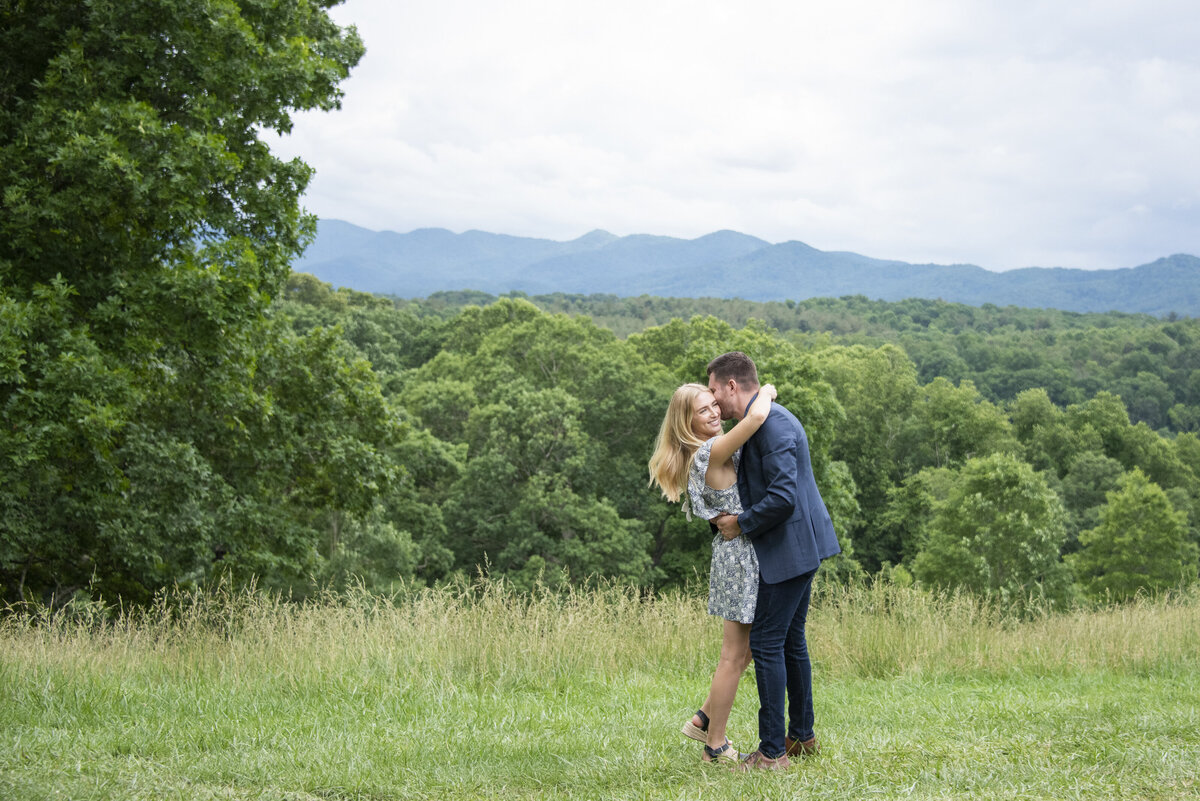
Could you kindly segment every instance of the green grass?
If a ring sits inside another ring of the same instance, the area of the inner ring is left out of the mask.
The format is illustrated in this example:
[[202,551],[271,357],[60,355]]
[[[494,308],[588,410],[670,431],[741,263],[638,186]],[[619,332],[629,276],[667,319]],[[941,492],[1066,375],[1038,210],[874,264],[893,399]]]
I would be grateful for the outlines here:
[[[1194,593],[1099,610],[1049,614],[1020,622],[965,596],[931,596],[891,586],[824,588],[814,601],[809,638],[816,662],[817,727],[824,751],[781,774],[739,775],[700,763],[700,748],[677,731],[703,697],[717,653],[719,630],[700,598],[677,593],[647,599],[612,586],[564,595],[517,596],[494,584],[468,590],[414,591],[389,603],[359,595],[296,605],[257,595],[221,593],[169,599],[153,609],[110,620],[85,610],[70,615],[35,612],[0,618],[0,799],[318,799],[577,798],[634,799],[815,798],[1160,799],[1200,797],[1200,594]],[[746,674],[730,727],[736,743],[749,751],[755,744],[757,698],[752,675]]]

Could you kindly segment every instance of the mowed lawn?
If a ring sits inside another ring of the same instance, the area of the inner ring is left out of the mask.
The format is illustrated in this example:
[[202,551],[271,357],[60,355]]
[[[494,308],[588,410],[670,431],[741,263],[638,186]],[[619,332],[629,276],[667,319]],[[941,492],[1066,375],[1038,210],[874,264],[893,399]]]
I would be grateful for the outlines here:
[[[151,799],[550,799],[854,798],[1139,799],[1200,798],[1200,596],[1196,592],[1103,609],[1045,613],[1020,621],[965,596],[938,596],[893,586],[822,587],[810,617],[820,755],[799,761],[788,772],[742,775],[700,762],[700,746],[680,736],[678,727],[703,699],[717,654],[719,630],[695,592],[650,597],[617,586],[522,597],[492,583],[457,590],[409,591],[387,601],[353,594],[297,605],[260,595],[219,592],[166,599],[154,609],[110,620],[96,612],[10,614],[0,622],[0,799]],[[757,696],[751,669],[745,678],[729,729],[743,751],[755,747]]]

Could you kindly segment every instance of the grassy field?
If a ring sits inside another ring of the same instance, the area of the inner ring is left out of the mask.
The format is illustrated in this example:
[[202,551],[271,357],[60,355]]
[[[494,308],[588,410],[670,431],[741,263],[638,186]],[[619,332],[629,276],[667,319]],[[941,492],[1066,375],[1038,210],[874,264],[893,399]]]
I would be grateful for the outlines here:
[[[455,591],[414,591],[389,601],[346,596],[304,604],[223,592],[164,600],[158,607],[112,620],[83,610],[70,615],[11,614],[0,620],[0,799],[550,799],[862,798],[1111,799],[1200,798],[1200,593],[1105,609],[1045,615],[1019,623],[968,597],[933,597],[895,586],[821,587],[810,618],[818,729],[825,750],[781,774],[743,775],[700,763],[700,748],[677,731],[703,698],[717,653],[719,631],[698,597],[680,593],[646,599],[621,587],[519,597],[494,584]],[[751,670],[744,679],[730,729],[743,751],[755,747],[757,698]]]

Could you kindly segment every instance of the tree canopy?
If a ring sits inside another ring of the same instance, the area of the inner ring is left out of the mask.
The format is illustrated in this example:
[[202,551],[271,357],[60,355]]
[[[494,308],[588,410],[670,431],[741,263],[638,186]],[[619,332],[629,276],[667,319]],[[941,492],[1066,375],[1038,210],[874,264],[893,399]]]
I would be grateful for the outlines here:
[[269,3],[183,0],[167,3],[6,2],[0,37],[0,398],[5,424],[0,431],[0,582],[9,596],[35,591],[68,596],[83,585],[137,599],[164,583],[201,579],[218,564],[247,574],[302,574],[312,565],[312,527],[324,509],[365,510],[395,469],[376,453],[397,432],[370,368],[336,335],[297,336],[270,313],[294,259],[311,235],[314,223],[298,206],[311,171],[302,162],[278,160],[261,139],[264,131],[287,132],[294,110],[336,108],[339,84],[362,54],[361,41],[329,20],[326,1]]
[[1197,545],[1186,538],[1186,513],[1174,509],[1165,492],[1149,480],[1139,468],[1120,478],[1118,487],[1107,493],[1107,502],[1098,513],[1098,525],[1079,535],[1081,549],[1069,559],[1078,573],[1083,590],[1095,598],[1125,600],[1140,591],[1154,592],[1195,580],[1197,571]]
[[1069,599],[1070,572],[1059,556],[1066,534],[1066,514],[1060,499],[1041,475],[1011,454],[996,454],[969,459],[952,475],[946,498],[935,505],[926,538],[913,563],[913,574],[922,581],[935,586],[963,587],[1010,604],[1020,604],[1033,594],[1060,602]]

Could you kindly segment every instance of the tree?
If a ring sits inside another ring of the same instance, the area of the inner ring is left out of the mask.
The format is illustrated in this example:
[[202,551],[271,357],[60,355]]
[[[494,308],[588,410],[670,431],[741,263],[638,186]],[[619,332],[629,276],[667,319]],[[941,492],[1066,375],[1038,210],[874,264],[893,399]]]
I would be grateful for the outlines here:
[[1131,424],[1128,413],[1120,397],[1108,392],[1100,392],[1084,403],[1069,406],[1066,411],[1067,424],[1074,432],[1082,432],[1089,428],[1098,437],[1097,450],[1102,450],[1106,455],[1125,462],[1122,456],[1125,452],[1125,443]]
[[670,382],[662,370],[647,364],[610,333],[585,320],[545,314],[525,301],[505,298],[486,308],[467,308],[449,324],[444,350],[405,377],[401,397],[409,413],[439,439],[463,449],[462,470],[446,490],[443,508],[456,568],[468,572],[483,564],[521,584],[531,582],[542,570],[559,577],[564,568],[573,579],[602,575],[650,584],[657,578],[653,557],[663,557],[652,538],[663,533],[664,505],[645,488],[646,464]]
[[1044,430],[1059,423],[1063,417],[1063,412],[1053,403],[1045,389],[1037,388],[1021,391],[1009,405],[1009,414],[1015,435],[1023,442],[1027,442],[1035,437],[1039,429]]
[[1162,428],[1170,422],[1169,413],[1174,403],[1174,396],[1168,384],[1158,375],[1152,372],[1143,371],[1131,378],[1123,378],[1113,383],[1112,390],[1123,399],[1133,420],[1146,423],[1152,429]]
[[1061,494],[1070,516],[1068,526],[1068,539],[1064,546],[1064,552],[1075,551],[1078,546],[1078,537],[1081,532],[1097,525],[1106,500],[1107,493],[1116,488],[1124,472],[1122,465],[1116,460],[1094,451],[1085,451],[1074,458],[1062,479]]
[[1053,402],[1044,388],[1023,390],[1007,406],[1014,434],[1022,444],[1026,461],[1038,470],[1057,468],[1057,460],[1062,454],[1055,451],[1055,445],[1063,440],[1063,430],[1065,426],[1064,413]]
[[[7,4],[0,49],[4,56],[0,97],[0,183],[4,188],[0,243],[0,276],[10,291],[23,295],[59,275],[76,290],[76,311],[95,311],[90,320],[98,339],[155,350],[162,337],[250,319],[279,291],[292,259],[312,232],[312,222],[297,205],[311,172],[302,162],[275,159],[260,138],[260,130],[289,131],[291,109],[336,108],[341,97],[336,87],[363,53],[357,34],[335,27],[324,9],[330,3],[301,0],[272,4],[179,0],[166,9],[160,4],[47,2]],[[157,303],[158,320],[130,324],[129,309]]]
[[1070,573],[1058,555],[1066,536],[1066,513],[1056,493],[1047,484],[1043,476],[1015,457],[1005,453],[969,460],[959,470],[946,500],[936,507],[925,544],[913,563],[913,575],[927,585],[965,588],[1008,604],[1020,604],[1029,596],[1037,593],[1053,601],[1065,601],[1070,591]]
[[956,472],[949,468],[925,468],[889,490],[888,503],[876,522],[879,540],[887,545],[891,552],[899,554],[898,563],[910,565],[925,545],[933,515],[949,495],[957,476]]
[[[341,467],[368,469],[368,488],[388,479],[378,451],[396,433],[371,372],[325,340],[296,338],[267,313],[314,224],[298,205],[311,171],[302,162],[277,160],[260,137],[263,131],[288,132],[292,110],[336,108],[339,83],[363,54],[357,34],[334,25],[322,0],[270,3],[179,0],[170,4],[48,1],[5,3],[0,36],[0,394],[5,424],[0,431],[0,581],[9,597],[37,591],[68,595],[97,576],[101,589],[137,600],[165,582],[200,579],[219,562],[268,565],[280,558],[302,576],[330,511],[367,512],[371,504],[361,491],[331,485]],[[292,428],[295,442],[272,441],[273,458],[260,459],[278,424],[309,404],[324,414],[362,413],[361,427],[329,439],[327,427]],[[335,393],[311,404],[304,397],[318,389]],[[277,394],[276,378],[289,384],[289,395]],[[285,377],[276,358],[292,359]],[[282,508],[273,490],[287,488]]]
[[1098,526],[1080,534],[1081,550],[1070,556],[1080,583],[1089,596],[1096,599],[1126,600],[1140,590],[1152,592],[1195,581],[1197,574],[1197,547],[1186,540],[1186,515],[1173,508],[1166,494],[1138,468],[1120,478],[1118,489],[1107,493],[1107,504],[1100,510]]
[[888,344],[878,349],[868,349],[863,346],[827,349],[816,354],[823,373],[833,386],[848,422],[839,429],[832,445],[832,458],[846,463],[853,477],[861,513],[851,530],[860,559],[868,571],[877,571],[883,562],[897,563],[902,559],[898,541],[884,541],[880,533],[879,516],[887,504],[889,493],[903,478],[899,438],[918,392],[916,369],[904,352]]
[[912,414],[899,439],[899,448],[907,465],[914,471],[929,466],[939,467],[959,465],[967,459],[999,452],[1017,452],[1019,445],[1013,436],[1011,424],[1003,411],[981,397],[971,381],[964,381],[957,387],[946,379],[938,378],[917,392]]

